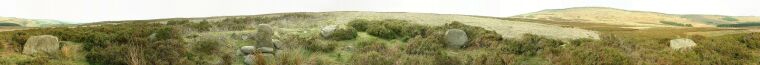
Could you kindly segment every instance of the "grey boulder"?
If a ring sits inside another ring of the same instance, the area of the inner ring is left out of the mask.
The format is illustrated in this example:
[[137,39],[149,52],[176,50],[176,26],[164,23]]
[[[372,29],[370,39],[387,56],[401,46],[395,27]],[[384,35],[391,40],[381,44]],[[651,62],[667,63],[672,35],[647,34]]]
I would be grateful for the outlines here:
[[464,45],[465,45],[468,40],[468,38],[466,32],[462,30],[458,29],[448,29],[445,34],[446,46],[450,48],[460,48]]
[[42,35],[38,36],[33,36],[28,39],[27,40],[23,48],[23,54],[31,54],[43,52],[44,53],[58,52],[60,47],[60,43],[57,37],[50,35]]

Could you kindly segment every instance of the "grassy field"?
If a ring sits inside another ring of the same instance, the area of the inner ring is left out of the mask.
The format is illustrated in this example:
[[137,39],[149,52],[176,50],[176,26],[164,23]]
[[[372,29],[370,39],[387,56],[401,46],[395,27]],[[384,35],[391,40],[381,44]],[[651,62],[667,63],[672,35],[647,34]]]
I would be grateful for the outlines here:
[[[318,15],[306,14],[288,14],[288,16],[282,15],[255,16],[214,19],[219,21],[192,19],[169,19],[155,20],[121,21],[117,24],[103,24],[91,27],[61,28],[43,28],[0,32],[0,51],[0,64],[6,65],[21,64],[41,65],[50,64],[81,65],[129,65],[136,64],[159,65],[242,65],[244,61],[241,52],[237,51],[240,47],[248,45],[256,45],[257,40],[247,39],[241,36],[253,35],[257,28],[250,25],[265,24],[273,24],[275,31],[273,39],[278,40],[283,46],[280,50],[276,51],[275,58],[257,62],[274,65],[425,65],[541,65],[564,64],[595,65],[661,65],[665,64],[684,65],[712,64],[719,65],[756,65],[760,60],[760,33],[742,33],[713,36],[686,35],[689,32],[722,31],[726,29],[710,28],[692,28],[672,27],[639,29],[621,28],[634,26],[628,26],[582,23],[551,22],[539,20],[525,19],[503,19],[505,20],[535,23],[560,27],[585,29],[597,31],[602,35],[597,39],[584,38],[569,40],[554,39],[549,36],[530,34],[523,34],[518,38],[504,37],[499,31],[475,25],[470,25],[465,22],[450,21],[439,25],[430,25],[416,22],[427,22],[422,21],[399,19],[352,19],[336,25],[350,28],[341,28],[340,38],[325,38],[320,35],[320,25],[338,22],[333,20],[310,22],[289,21],[292,23],[304,25],[290,25],[279,23],[285,20],[302,20],[307,21],[319,19]],[[20,53],[27,38],[35,35],[54,35],[67,42],[62,43],[62,52],[45,55],[25,55]],[[463,48],[447,48],[443,37],[445,29],[461,29],[468,33],[469,40]],[[668,48],[668,41],[675,38],[687,38],[695,40],[697,46],[679,50]]]

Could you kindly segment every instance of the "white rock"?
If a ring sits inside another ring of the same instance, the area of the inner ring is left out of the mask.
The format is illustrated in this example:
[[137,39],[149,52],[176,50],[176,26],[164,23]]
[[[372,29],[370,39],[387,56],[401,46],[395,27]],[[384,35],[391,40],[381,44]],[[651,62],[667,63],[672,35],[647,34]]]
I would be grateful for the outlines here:
[[330,26],[325,26],[321,28],[321,33],[322,37],[330,37],[328,36],[332,35],[333,32],[337,29],[337,25],[328,25]]
[[676,39],[670,40],[670,47],[673,49],[678,49],[691,47],[696,46],[696,44],[693,40],[684,38],[679,38],[681,39]]

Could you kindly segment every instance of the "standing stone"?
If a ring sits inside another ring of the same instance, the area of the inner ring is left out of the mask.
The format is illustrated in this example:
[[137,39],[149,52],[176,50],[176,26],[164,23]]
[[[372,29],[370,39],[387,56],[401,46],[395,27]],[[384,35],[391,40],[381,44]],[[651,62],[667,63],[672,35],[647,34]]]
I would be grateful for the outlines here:
[[684,38],[680,38],[682,39],[676,39],[670,40],[670,47],[673,49],[678,49],[691,47],[696,46],[696,44],[693,40]]
[[59,51],[60,46],[59,45],[60,43],[57,37],[50,35],[41,35],[39,36],[33,36],[28,39],[25,44],[23,50],[22,54],[31,54],[43,52],[44,53],[48,53],[55,52]]
[[333,34],[333,32],[337,29],[337,25],[330,25],[328,26],[322,27],[321,32],[322,37],[326,37],[324,38],[328,37]]
[[257,46],[261,47],[265,47],[276,48],[272,42],[272,36],[274,32],[273,31],[272,27],[270,25],[266,24],[261,24],[257,26],[258,31],[257,32],[255,36],[255,41],[257,42],[256,45]]
[[244,53],[245,55],[252,54],[253,54],[256,49],[254,46],[244,46],[242,47],[241,47],[240,51]]
[[450,48],[461,48],[468,40],[468,38],[466,32],[462,30],[458,29],[448,29],[445,34],[445,37],[447,45],[446,46]]

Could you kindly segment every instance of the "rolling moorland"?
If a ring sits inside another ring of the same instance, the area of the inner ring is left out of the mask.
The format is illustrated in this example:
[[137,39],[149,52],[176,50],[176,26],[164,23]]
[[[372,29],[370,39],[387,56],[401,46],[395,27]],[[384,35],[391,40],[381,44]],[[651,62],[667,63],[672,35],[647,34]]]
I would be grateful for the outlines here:
[[59,26],[27,26],[15,22],[16,26],[2,26],[0,29],[6,29],[0,33],[0,64],[5,65],[568,65],[700,65],[704,64],[717,65],[760,65],[760,27],[760,17],[742,16],[701,15],[691,14],[687,15],[628,10],[600,7],[576,7],[578,8],[554,9],[546,10],[514,16],[498,17],[446,14],[393,12],[366,12],[360,11],[279,13],[239,16],[224,16],[197,18],[175,18],[143,20],[109,21]]

